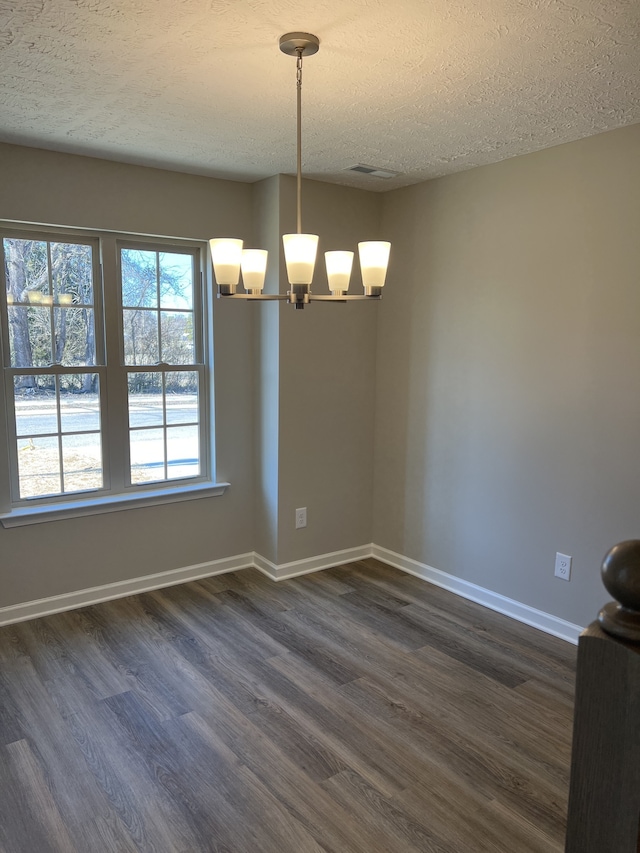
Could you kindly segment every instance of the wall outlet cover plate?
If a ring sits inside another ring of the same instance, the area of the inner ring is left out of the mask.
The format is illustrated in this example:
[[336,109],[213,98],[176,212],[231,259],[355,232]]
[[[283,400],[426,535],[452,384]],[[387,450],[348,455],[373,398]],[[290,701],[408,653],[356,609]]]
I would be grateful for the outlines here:
[[566,581],[570,581],[571,571],[572,557],[558,552],[556,554],[554,576]]

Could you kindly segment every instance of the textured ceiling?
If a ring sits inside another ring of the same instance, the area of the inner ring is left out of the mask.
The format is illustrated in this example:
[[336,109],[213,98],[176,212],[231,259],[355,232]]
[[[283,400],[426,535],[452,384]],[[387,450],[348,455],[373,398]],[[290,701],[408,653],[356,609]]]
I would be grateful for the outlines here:
[[[245,0],[0,0],[0,140],[248,181],[295,170],[295,60],[278,51],[278,36],[293,29],[313,32],[322,40],[319,54],[304,61],[304,173],[312,177],[381,191],[532,151],[640,121],[640,0],[441,0]],[[386,180],[341,172],[357,162],[401,172],[398,177]]]

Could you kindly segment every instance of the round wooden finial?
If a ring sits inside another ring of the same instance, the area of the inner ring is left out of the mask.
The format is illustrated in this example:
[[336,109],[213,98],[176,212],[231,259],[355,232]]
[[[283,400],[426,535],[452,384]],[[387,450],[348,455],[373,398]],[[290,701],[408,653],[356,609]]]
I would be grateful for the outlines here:
[[609,593],[614,597],[615,601],[608,604],[600,611],[598,618],[603,629],[613,635],[629,641],[640,642],[640,540],[627,540],[616,545],[606,554],[602,566],[602,580]]

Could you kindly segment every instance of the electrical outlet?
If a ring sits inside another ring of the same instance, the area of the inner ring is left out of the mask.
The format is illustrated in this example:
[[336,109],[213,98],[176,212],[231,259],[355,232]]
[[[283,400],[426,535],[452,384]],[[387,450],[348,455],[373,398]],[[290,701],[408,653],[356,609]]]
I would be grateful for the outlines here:
[[566,581],[570,581],[571,571],[572,557],[561,553],[556,553],[554,576]]
[[307,524],[307,508],[306,507],[302,508],[297,508],[295,511],[295,525],[296,529],[306,528]]

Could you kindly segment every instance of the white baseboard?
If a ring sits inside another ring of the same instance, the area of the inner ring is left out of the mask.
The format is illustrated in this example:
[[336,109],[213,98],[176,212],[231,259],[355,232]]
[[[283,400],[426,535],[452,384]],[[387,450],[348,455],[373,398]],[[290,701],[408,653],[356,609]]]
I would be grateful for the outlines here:
[[169,571],[140,577],[4,607],[0,607],[0,626],[28,620],[136,594],[243,569],[255,567],[273,580],[280,581],[372,556],[372,545],[363,546],[330,553],[277,566],[257,553],[251,552]]
[[579,636],[584,628],[557,617],[501,595],[497,593],[382,547],[374,544],[372,548],[372,556],[381,561],[467,599],[552,635],[577,645]]
[[550,634],[575,644],[583,628],[559,618],[377,545],[368,544],[278,565],[256,553],[252,552],[145,576],[0,608],[0,626],[32,619],[60,612],[242,569],[255,567],[272,580],[279,581],[372,557],[472,601]]
[[279,581],[338,566],[373,556],[373,547],[370,543],[362,546],[346,549],[283,564],[277,565],[268,560],[264,557],[254,552],[254,566],[274,581]]
[[253,553],[244,554],[123,581],[112,583],[55,596],[0,608],[0,626],[23,621],[145,592],[254,566]]

